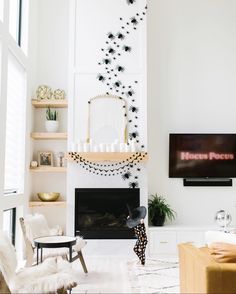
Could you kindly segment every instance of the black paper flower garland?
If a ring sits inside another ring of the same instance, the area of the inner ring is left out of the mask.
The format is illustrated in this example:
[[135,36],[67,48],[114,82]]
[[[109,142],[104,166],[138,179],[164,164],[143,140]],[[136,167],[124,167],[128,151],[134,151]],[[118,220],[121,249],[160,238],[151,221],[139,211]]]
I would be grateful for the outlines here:
[[[126,85],[122,81],[121,74],[125,72],[125,67],[118,62],[119,57],[124,54],[128,54],[132,53],[132,47],[128,44],[127,39],[130,34],[132,30],[136,31],[141,22],[144,20],[144,16],[146,16],[147,4],[144,10],[139,13],[137,13],[128,20],[126,20],[122,17],[119,18],[122,23],[120,30],[117,33],[109,32],[107,34],[106,46],[100,50],[104,53],[104,58],[98,64],[104,67],[105,74],[98,74],[97,78],[99,82],[105,83],[108,88],[107,95],[111,94],[126,97],[127,101],[129,105],[129,138],[139,144],[141,144],[141,149],[144,150],[145,148],[144,144],[140,143],[138,128],[138,118],[139,108],[135,104],[136,102],[135,95],[137,91],[136,88],[138,81],[136,80],[130,85]],[[122,179],[126,180],[131,179],[132,175],[128,170],[133,167],[131,163],[127,168],[127,171],[122,174]],[[137,181],[139,176],[133,174],[134,181],[129,182],[129,188],[136,188],[139,186]],[[128,5],[132,5],[136,3],[136,0],[126,0]],[[97,174],[102,173],[100,168]],[[137,171],[139,172],[142,170],[138,167]],[[108,175],[114,175],[109,173]]]
[[[136,166],[143,160],[144,160],[147,155],[147,153],[136,152],[136,153],[124,160],[120,161],[116,163],[107,164],[101,163],[103,164],[93,162],[88,160],[81,155],[80,153],[74,152],[69,152],[68,154],[71,159],[78,163],[87,171],[96,175],[107,176],[112,176],[121,175],[124,180],[130,179],[131,175],[130,169],[132,169]],[[137,171],[140,171],[140,168],[137,168]]]

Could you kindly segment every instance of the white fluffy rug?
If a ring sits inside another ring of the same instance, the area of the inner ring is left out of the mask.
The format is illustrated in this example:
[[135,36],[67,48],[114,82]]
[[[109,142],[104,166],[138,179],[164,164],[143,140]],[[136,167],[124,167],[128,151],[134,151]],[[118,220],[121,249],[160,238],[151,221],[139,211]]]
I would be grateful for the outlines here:
[[81,269],[81,265],[77,262],[73,262],[73,267],[80,270],[79,281],[80,281],[78,286],[72,290],[72,293],[131,293],[128,277],[128,271],[126,263],[128,261],[121,257],[106,256],[89,256],[84,257],[85,259],[88,270],[88,275],[84,274]]
[[106,256],[86,256],[86,262],[89,272],[87,276],[81,271],[81,266],[78,262],[74,262],[73,265],[78,271],[79,268],[79,285],[73,289],[72,293],[148,293],[179,293],[178,266],[177,260],[172,258],[156,259],[147,259],[146,264],[144,267],[138,264],[137,259],[128,259],[124,257]]

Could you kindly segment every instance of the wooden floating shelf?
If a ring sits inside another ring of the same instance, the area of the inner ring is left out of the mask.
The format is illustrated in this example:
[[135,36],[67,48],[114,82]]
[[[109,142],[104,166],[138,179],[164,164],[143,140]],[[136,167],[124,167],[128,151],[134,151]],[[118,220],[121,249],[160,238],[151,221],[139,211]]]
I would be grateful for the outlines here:
[[[135,152],[78,152],[79,155],[86,160],[94,162],[102,162],[106,161],[111,162],[117,162],[126,160],[131,157],[132,157],[138,153]],[[139,152],[143,157],[142,156],[142,161],[144,161],[144,162],[148,160],[148,154],[144,152]],[[67,156],[66,156],[69,161],[74,161],[68,153],[67,152]]]
[[47,172],[54,173],[65,173],[66,171],[66,167],[52,167],[54,166],[50,167],[52,166],[45,167],[47,166],[42,166],[40,167],[34,168],[30,168],[31,171],[37,173],[49,173]]
[[68,106],[68,101],[63,99],[59,100],[54,99],[50,100],[39,100],[33,99],[32,101],[32,105],[36,108],[45,108],[49,107],[58,108],[67,108]]
[[37,201],[30,201],[29,203],[29,207],[56,207],[54,206],[65,207],[66,205],[66,201],[53,201],[49,202]]
[[67,138],[67,133],[44,133],[34,132],[36,133],[31,133],[31,138],[33,138],[35,140],[55,140],[53,139],[60,140],[66,140]]

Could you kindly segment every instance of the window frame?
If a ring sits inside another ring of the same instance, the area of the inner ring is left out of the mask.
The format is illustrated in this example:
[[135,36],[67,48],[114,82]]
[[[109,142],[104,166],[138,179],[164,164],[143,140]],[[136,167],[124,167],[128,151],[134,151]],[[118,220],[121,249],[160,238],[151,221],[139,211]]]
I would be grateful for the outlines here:
[[22,14],[23,0],[17,0],[19,1],[18,4],[18,20],[17,24],[18,28],[17,33],[17,42],[20,47],[21,47],[22,35]]
[[[9,28],[9,32],[12,37],[18,45],[20,47],[21,47],[22,35],[22,15],[23,11],[22,10],[23,4],[23,0],[8,0],[9,2],[9,13],[8,17],[9,25],[8,23]],[[11,10],[16,12],[12,14],[10,12]],[[13,7],[10,6],[13,5]],[[14,7],[14,11],[13,9]]]
[[3,213],[9,211],[10,211],[10,218],[11,216],[10,223],[10,231],[11,241],[14,246],[15,246],[16,236],[16,207],[12,208],[9,208],[4,210]]

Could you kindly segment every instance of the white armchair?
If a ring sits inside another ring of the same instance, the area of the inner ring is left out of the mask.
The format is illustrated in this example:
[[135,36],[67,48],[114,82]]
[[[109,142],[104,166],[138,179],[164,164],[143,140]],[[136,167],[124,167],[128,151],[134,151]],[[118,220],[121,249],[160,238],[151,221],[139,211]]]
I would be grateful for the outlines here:
[[0,232],[0,293],[67,293],[67,291],[76,286],[78,282],[77,273],[71,268],[71,264],[60,257],[58,258],[49,258],[37,267],[30,267],[22,269],[18,271],[16,270],[17,266],[16,252],[8,237],[2,232]]
[[[36,255],[34,241],[35,238],[54,235],[62,235],[63,233],[62,229],[58,226],[51,229],[48,226],[46,218],[41,214],[36,214],[32,215],[28,215],[24,218],[20,218],[20,222],[23,234],[26,247],[26,266],[31,266],[36,260]],[[75,256],[73,257],[73,261],[79,258],[84,271],[86,273],[88,272],[83,256],[82,252],[82,248],[87,244],[81,237],[77,237],[77,242],[73,247],[73,251]],[[63,256],[61,257],[68,260],[68,252],[69,254],[68,248],[59,248],[53,249],[44,249],[44,256],[43,254],[44,259],[50,257]]]

